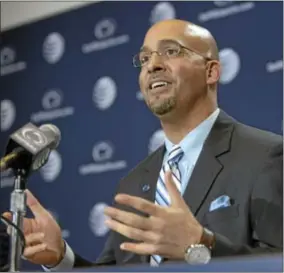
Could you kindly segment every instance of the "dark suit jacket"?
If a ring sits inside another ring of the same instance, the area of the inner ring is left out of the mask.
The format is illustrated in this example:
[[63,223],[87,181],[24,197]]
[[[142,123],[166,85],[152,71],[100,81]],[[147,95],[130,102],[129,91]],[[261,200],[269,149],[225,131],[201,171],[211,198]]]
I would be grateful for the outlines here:
[[[282,251],[283,243],[283,152],[282,137],[240,123],[221,111],[206,141],[191,177],[187,188],[184,194],[184,199],[193,213],[202,225],[216,233],[216,244],[212,252],[212,257],[246,254],[270,251]],[[163,146],[149,156],[137,166],[125,177],[121,180],[117,192],[141,197],[154,202],[157,178],[162,164],[165,146]],[[119,246],[123,242],[131,240],[111,230],[104,249],[97,262],[92,264],[75,253],[75,267],[132,263],[149,263],[149,256],[141,256],[121,250]],[[232,206],[209,212],[210,203],[218,197],[225,194],[232,198]],[[141,191],[144,184],[150,184],[150,190],[146,192]],[[114,203],[115,206],[128,211],[135,211],[133,210]]]

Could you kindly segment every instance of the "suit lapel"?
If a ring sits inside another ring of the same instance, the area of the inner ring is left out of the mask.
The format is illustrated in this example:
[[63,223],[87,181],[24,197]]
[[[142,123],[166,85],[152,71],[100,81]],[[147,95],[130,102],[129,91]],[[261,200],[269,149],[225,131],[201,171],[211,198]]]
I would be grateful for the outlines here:
[[[140,180],[141,197],[150,201],[154,202],[155,200],[155,196],[157,184],[157,182],[162,165],[165,150],[165,146],[163,145],[154,153],[152,155],[145,163],[143,170],[142,177],[141,182]],[[143,191],[144,186],[149,186],[149,190],[145,191]]]
[[184,199],[194,215],[197,214],[203,202],[206,197],[208,192],[224,167],[218,159],[218,157],[230,150],[230,142],[233,129],[234,128],[233,119],[226,114],[222,111],[221,111],[207,139],[204,144],[202,151],[196,164],[193,171],[187,187],[184,193]]
[[[155,203],[155,197],[157,182],[159,174],[162,164],[165,150],[165,146],[162,146],[143,162],[139,169],[139,173],[136,174],[139,180],[138,191],[139,191],[138,196],[142,198],[150,201]],[[149,263],[150,259],[150,255],[139,255],[130,252],[125,255],[124,262],[136,263],[138,259],[143,263]],[[143,213],[140,214],[145,216]]]

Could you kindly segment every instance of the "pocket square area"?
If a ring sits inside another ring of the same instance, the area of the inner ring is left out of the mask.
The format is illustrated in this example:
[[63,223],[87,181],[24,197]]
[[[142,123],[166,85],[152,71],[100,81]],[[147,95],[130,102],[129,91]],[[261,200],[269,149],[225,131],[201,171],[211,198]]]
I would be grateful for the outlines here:
[[220,208],[225,207],[231,206],[231,201],[230,197],[226,195],[223,195],[219,197],[211,202],[210,206],[209,211],[213,211]]

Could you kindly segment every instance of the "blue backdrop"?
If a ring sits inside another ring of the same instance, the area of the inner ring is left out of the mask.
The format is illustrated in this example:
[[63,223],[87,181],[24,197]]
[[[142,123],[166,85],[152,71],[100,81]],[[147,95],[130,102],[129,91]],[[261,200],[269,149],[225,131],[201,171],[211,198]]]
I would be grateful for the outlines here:
[[[48,164],[40,171],[29,178],[28,187],[36,195],[43,205],[53,213],[61,225],[64,237],[77,252],[89,259],[94,260],[101,250],[108,232],[103,223],[104,218],[102,212],[105,204],[110,204],[115,190],[120,178],[162,143],[163,135],[158,121],[146,107],[141,97],[138,84],[138,71],[132,67],[132,56],[139,50],[145,33],[152,24],[160,20],[174,17],[188,20],[207,27],[215,36],[219,46],[223,72],[219,88],[219,105],[231,115],[245,123],[282,134],[283,28],[282,2],[238,2],[234,1],[194,2],[173,2],[103,2],[92,4],[82,8],[3,32],[1,36],[1,125],[0,148],[4,152],[9,135],[19,127],[30,121],[38,125],[51,122],[60,128],[62,135],[62,140],[58,149],[51,154]],[[0,203],[0,213],[9,208],[10,193],[13,188],[13,179],[10,172],[6,172],[1,176]],[[25,264],[25,268],[35,268],[31,265]]]

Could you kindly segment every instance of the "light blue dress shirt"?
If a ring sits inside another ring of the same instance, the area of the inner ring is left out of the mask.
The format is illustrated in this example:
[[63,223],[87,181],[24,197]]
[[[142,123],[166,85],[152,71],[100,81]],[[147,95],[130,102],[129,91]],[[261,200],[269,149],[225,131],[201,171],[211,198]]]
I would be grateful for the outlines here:
[[[200,154],[206,139],[210,132],[219,114],[220,110],[218,107],[211,115],[188,134],[184,138],[179,144],[182,149],[184,154],[178,165],[181,175],[181,184],[182,182],[181,193],[183,194],[187,186],[193,170]],[[165,136],[165,141],[166,151],[164,157],[164,161],[168,159],[168,155],[174,145]]]

